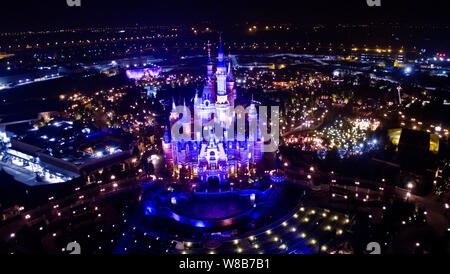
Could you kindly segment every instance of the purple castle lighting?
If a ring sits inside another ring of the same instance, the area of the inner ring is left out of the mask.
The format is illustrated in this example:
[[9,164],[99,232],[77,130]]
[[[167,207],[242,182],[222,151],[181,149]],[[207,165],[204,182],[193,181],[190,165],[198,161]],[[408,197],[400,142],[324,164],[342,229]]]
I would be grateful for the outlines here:
[[[194,111],[198,116],[196,122],[200,122],[203,127],[212,121],[220,126],[224,134],[223,138],[217,138],[214,129],[209,128],[207,140],[202,140],[199,135],[189,140],[175,140],[167,128],[163,140],[163,148],[166,164],[172,167],[174,177],[182,179],[190,179],[197,178],[201,181],[206,182],[212,177],[222,183],[227,182],[229,177],[238,177],[240,172],[248,173],[252,165],[257,163],[261,159],[264,142],[260,132],[258,114],[253,101],[249,107],[245,119],[248,123],[257,124],[257,135],[253,139],[246,135],[244,140],[236,138],[236,132],[233,132],[235,138],[229,138],[230,130],[235,130],[231,125],[235,123],[236,119],[232,112],[236,95],[235,85],[232,73],[231,57],[227,66],[220,42],[218,57],[217,70],[214,74],[208,45],[207,79],[200,98],[196,93],[194,100]],[[180,117],[173,102],[169,120],[171,129]],[[188,136],[192,136],[191,128],[192,120],[183,124],[183,131]],[[183,105],[183,115],[187,107]]]

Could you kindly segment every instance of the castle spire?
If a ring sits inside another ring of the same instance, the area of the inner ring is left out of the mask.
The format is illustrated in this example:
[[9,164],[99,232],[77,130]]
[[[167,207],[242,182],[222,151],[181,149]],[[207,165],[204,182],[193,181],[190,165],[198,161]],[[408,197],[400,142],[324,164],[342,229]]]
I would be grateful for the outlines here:
[[252,99],[250,105],[250,114],[256,114],[256,109],[253,97],[253,93],[252,95]]
[[176,110],[176,105],[174,99],[174,97],[172,97],[172,112],[175,112]]
[[222,47],[222,42],[221,33],[219,33],[219,47],[218,58],[217,69],[215,74],[217,79],[217,102],[221,103],[225,103],[227,101],[226,90],[227,68]]
[[211,61],[211,52],[210,47],[211,45],[210,40],[208,40],[207,45],[208,59],[208,63],[212,62]]
[[194,100],[194,107],[196,107],[200,102],[198,95],[198,89],[196,89]]
[[207,82],[210,83],[211,83],[213,72],[213,64],[211,60],[211,54],[210,47],[211,45],[209,39],[207,45],[208,54],[207,71],[207,76],[206,74]]
[[228,57],[228,67],[227,76],[227,80],[231,80],[233,79],[232,72],[232,64],[231,55],[229,52]]
[[179,115],[177,111],[175,102],[173,96],[172,98],[172,108],[170,113],[169,120],[170,125],[172,125],[172,122],[176,120],[177,118],[178,120]]
[[171,141],[169,131],[167,126],[165,127],[164,138],[163,136],[164,143],[168,144]]
[[187,115],[187,113],[188,109],[187,111],[186,101],[184,97],[183,108],[183,113],[182,111],[183,115],[183,116]]
[[222,32],[219,32],[219,43],[218,60],[219,64],[222,63],[223,63],[224,59],[224,54],[222,48]]

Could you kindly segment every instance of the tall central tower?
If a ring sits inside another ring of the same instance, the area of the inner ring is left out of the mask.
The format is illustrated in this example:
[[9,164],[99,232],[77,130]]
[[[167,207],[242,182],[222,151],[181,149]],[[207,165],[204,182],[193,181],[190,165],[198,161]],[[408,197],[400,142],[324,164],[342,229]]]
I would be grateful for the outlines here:
[[228,100],[227,87],[227,68],[224,55],[222,48],[222,42],[220,37],[219,45],[218,60],[216,72],[217,87],[216,110],[219,122],[224,126],[230,124],[230,105]]
[[213,68],[213,64],[211,58],[210,46],[211,46],[209,39],[207,45],[208,54],[207,71],[207,83],[210,84],[212,83]]
[[221,37],[220,40],[219,45],[218,60],[216,73],[217,83],[217,103],[219,104],[223,104],[227,102],[227,92],[226,88],[227,70],[224,54],[222,48]]

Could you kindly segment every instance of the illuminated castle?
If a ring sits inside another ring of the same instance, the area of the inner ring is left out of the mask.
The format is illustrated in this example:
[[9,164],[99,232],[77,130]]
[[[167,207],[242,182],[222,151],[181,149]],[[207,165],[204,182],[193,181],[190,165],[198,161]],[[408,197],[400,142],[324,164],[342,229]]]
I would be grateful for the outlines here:
[[[256,132],[251,134],[243,128],[245,135],[237,139],[235,126],[236,118],[233,111],[236,92],[234,80],[232,75],[231,56],[229,56],[228,67],[225,59],[221,43],[219,44],[218,61],[215,73],[213,71],[213,64],[211,60],[210,46],[208,41],[208,57],[206,82],[200,98],[197,91],[194,101],[193,111],[195,118],[182,123],[183,133],[192,138],[174,140],[166,127],[163,142],[163,148],[166,164],[172,166],[175,178],[188,179],[197,178],[204,182],[211,178],[216,178],[222,183],[227,181],[229,177],[236,177],[250,171],[251,167],[261,159],[263,142],[259,128],[259,119],[253,100],[247,109],[247,113],[237,115],[238,119],[244,114],[246,123],[256,125]],[[200,132],[194,134],[191,130],[194,121],[205,127],[209,137],[207,141],[199,136]],[[169,120],[171,128],[180,118],[173,101]],[[215,132],[215,124],[222,129],[223,137],[219,138]],[[183,107],[183,116],[187,109],[186,103]]]

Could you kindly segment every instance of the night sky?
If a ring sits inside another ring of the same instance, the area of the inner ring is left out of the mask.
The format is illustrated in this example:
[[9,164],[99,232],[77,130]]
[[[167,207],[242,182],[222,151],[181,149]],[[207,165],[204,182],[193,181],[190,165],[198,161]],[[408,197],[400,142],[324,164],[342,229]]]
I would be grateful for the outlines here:
[[261,0],[257,1],[251,0],[204,1],[176,0],[81,0],[82,7],[68,7],[65,0],[53,0],[33,1],[15,0],[2,3],[2,14],[0,18],[0,29],[5,30],[29,30],[66,27],[111,26],[121,26],[167,24],[191,24],[209,21],[218,25],[229,26],[239,23],[275,23],[284,22],[305,24],[366,23],[370,21],[418,23],[448,23],[449,0],[422,1],[400,0],[382,0],[382,7],[368,7],[365,0],[311,0],[305,1]]

